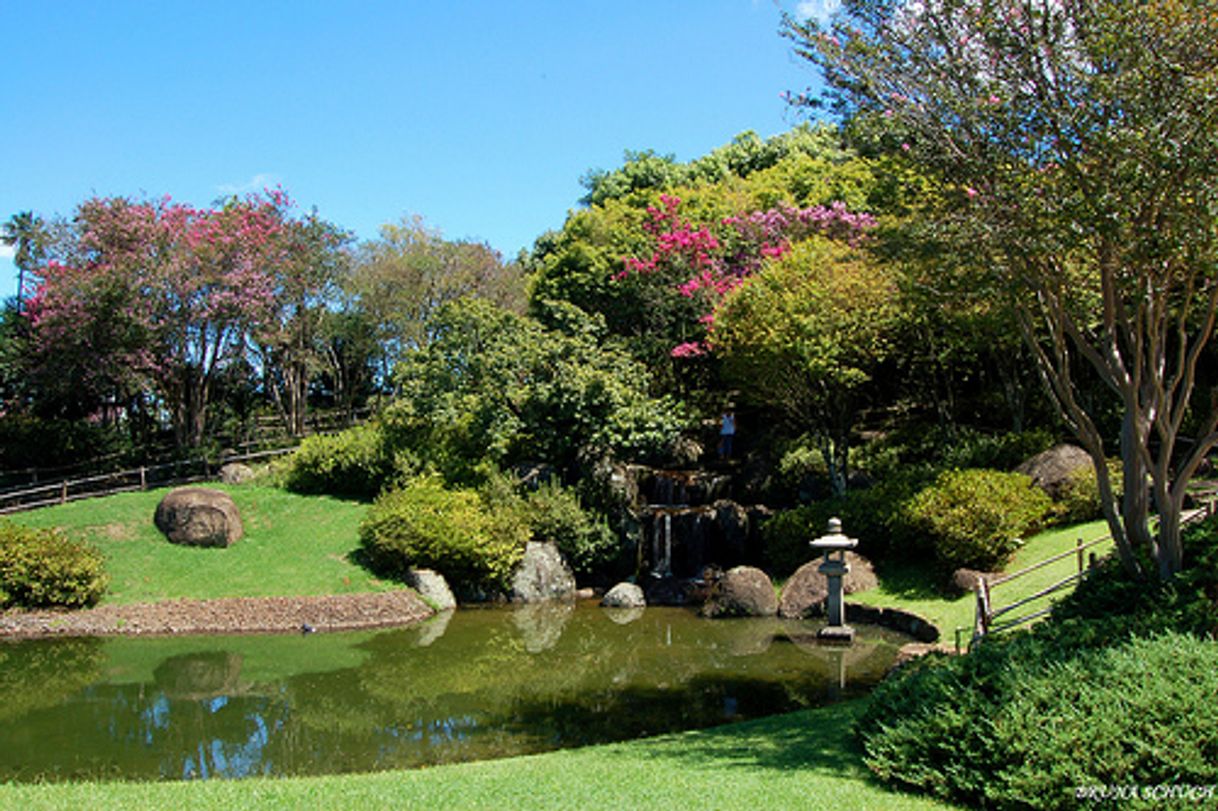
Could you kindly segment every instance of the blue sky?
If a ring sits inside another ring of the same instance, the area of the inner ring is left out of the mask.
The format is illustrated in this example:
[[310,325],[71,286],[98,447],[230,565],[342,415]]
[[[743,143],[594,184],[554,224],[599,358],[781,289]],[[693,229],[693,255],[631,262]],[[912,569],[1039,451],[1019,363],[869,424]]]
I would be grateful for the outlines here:
[[[688,161],[750,129],[766,137],[788,129],[800,120],[778,97],[783,90],[804,90],[816,77],[778,34],[781,11],[821,13],[836,0],[626,0],[596,3],[579,0],[430,0],[364,1],[259,0],[202,2],[105,0],[0,0],[0,75],[5,79],[0,124],[0,221],[25,209],[46,217],[69,214],[90,195],[171,196],[201,206],[223,196],[280,184],[303,206],[369,240],[381,224],[417,213],[449,237],[485,240],[510,258],[548,229],[559,228],[583,192],[578,180],[588,169],[620,166],[624,150],[650,149]],[[15,293],[15,270],[8,255],[0,256],[0,297]]]

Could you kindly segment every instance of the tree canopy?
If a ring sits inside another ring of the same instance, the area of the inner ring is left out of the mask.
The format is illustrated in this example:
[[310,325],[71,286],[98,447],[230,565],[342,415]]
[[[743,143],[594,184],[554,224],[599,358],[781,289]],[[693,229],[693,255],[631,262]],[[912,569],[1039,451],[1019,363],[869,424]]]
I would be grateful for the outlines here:
[[[1218,18],[1203,0],[1065,0],[1061,2],[949,0],[905,4],[876,0],[845,0],[830,29],[789,18],[785,26],[799,53],[823,69],[837,111],[875,124],[896,150],[909,154],[937,177],[944,204],[936,213],[937,236],[967,252],[996,289],[1012,295],[1024,334],[1060,412],[1096,461],[1106,515],[1127,567],[1140,569],[1138,552],[1148,553],[1164,578],[1182,567],[1179,523],[1187,482],[1218,439],[1218,402],[1194,396],[1202,379],[1199,364],[1212,337],[1218,303],[1218,161]],[[1124,414],[1119,447],[1126,474],[1120,506],[1106,474],[1104,437],[1092,406],[1080,393],[1080,363],[1106,382]],[[1161,519],[1151,528],[1151,508]]]

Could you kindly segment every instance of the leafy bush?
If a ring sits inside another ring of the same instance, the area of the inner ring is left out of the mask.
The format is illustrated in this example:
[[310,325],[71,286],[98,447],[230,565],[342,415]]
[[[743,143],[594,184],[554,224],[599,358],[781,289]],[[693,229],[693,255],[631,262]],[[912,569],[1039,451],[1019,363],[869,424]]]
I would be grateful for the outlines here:
[[[1059,523],[1067,524],[1078,523],[1099,519],[1102,515],[1097,478],[1094,468],[1087,466],[1074,471],[1063,488],[1056,507]],[[1115,493],[1119,496],[1122,485],[1122,469],[1119,461],[1111,461],[1108,465],[1110,479]]]
[[[1218,704],[1212,700],[1218,688],[1218,643],[1171,631],[1105,647],[1087,647],[1070,654],[1064,640],[1050,641],[1027,635],[998,643],[987,643],[968,657],[930,661],[880,686],[859,726],[868,764],[878,774],[967,804],[1009,808],[1077,808],[1076,786],[1212,785],[1218,780]],[[1149,807],[1157,804],[1150,798],[1135,798],[1127,807]]]
[[101,555],[91,547],[67,538],[57,531],[33,529],[3,522],[0,526],[0,607],[45,608],[79,608],[96,604],[104,592],[108,581]]
[[604,518],[584,509],[576,495],[557,484],[550,482],[529,493],[525,501],[525,515],[534,541],[553,542],[577,575],[589,575],[611,561],[619,550],[618,540]]
[[307,494],[327,494],[371,499],[390,481],[394,472],[394,459],[387,446],[383,430],[378,423],[367,423],[335,434],[308,436],[288,461],[284,479],[285,488],[295,492]]
[[528,527],[519,511],[512,509],[487,510],[479,494],[472,490],[447,490],[436,477],[414,479],[401,489],[391,490],[377,499],[360,527],[360,543],[375,567],[390,574],[400,574],[410,567],[431,568],[441,573],[458,590],[503,592],[530,536]]
[[1075,808],[1077,786],[1144,786],[1149,791],[1121,799],[1121,808],[1163,805],[1154,792],[1159,785],[1213,785],[1218,776],[1218,645],[1213,636],[1218,620],[1218,520],[1185,530],[1186,571],[1156,589],[1127,575],[1114,558],[1105,562],[1056,606],[1051,619],[1026,632],[989,638],[964,657],[931,656],[902,669],[873,692],[869,707],[857,726],[868,764],[877,774],[966,804],[1005,808]]
[[934,484],[922,490],[905,505],[905,515],[912,527],[927,534],[937,559],[948,570],[963,567],[992,571],[1004,564],[1019,546],[1023,536],[1039,531],[1052,507],[1049,497],[1032,483],[1031,478],[1023,474],[978,469],[946,471],[938,476]]
[[769,519],[762,527],[764,555],[769,570],[777,576],[786,576],[813,557],[808,542],[824,532],[831,517],[841,518],[845,533],[860,540],[859,552],[873,561],[888,556],[902,557],[913,551],[918,539],[906,520],[905,505],[924,485],[928,474],[923,469],[910,468],[868,488],[850,491],[844,496],[781,512]]

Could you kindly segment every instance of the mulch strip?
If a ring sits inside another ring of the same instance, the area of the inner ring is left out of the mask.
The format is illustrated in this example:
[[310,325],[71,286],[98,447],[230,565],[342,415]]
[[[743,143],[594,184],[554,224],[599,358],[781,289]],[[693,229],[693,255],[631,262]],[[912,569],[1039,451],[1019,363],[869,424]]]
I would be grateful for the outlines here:
[[394,590],[385,592],[302,597],[227,598],[211,600],[180,600],[126,605],[107,605],[75,611],[8,611],[0,614],[0,639],[113,635],[229,634],[354,630],[404,625],[420,621],[433,613],[414,591]]

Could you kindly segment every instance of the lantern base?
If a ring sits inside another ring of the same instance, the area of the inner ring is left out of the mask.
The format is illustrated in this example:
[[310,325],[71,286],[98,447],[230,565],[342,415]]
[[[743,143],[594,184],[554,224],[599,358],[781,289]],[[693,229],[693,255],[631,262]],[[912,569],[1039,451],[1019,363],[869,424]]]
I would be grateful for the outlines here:
[[853,642],[855,631],[853,627],[846,625],[839,625],[835,626],[827,626],[820,629],[817,633],[817,637],[818,641],[834,644],[850,644]]

